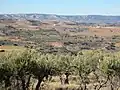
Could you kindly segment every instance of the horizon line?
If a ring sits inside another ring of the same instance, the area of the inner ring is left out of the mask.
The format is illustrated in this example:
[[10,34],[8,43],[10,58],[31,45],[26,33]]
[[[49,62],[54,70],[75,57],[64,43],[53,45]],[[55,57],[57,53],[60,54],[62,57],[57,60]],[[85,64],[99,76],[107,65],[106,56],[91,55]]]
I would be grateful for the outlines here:
[[49,13],[36,13],[32,12],[34,13],[0,13],[0,15],[4,14],[2,15],[6,14],[10,15],[11,14],[15,15],[13,14],[40,14],[43,15],[41,14],[46,15],[56,15],[60,16],[58,15],[63,16],[120,16],[120,15],[116,15],[112,14],[114,15],[110,14],[61,14]]

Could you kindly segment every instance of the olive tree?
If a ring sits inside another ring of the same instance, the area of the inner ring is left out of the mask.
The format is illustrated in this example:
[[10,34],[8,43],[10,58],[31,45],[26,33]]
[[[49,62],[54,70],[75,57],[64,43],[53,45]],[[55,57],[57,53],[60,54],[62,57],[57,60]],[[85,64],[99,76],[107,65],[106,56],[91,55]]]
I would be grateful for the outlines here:
[[108,53],[110,54],[106,54],[103,61],[101,63],[101,70],[104,74],[106,77],[106,84],[109,83],[108,85],[110,86],[111,90],[118,90],[120,86],[120,62],[119,57],[120,59],[119,53]]
[[[30,72],[30,70],[29,72],[31,65],[30,67],[30,62],[36,58],[34,57],[35,55],[33,54],[37,53],[31,50],[24,50],[26,51],[18,52],[14,58],[13,57],[14,70],[14,74],[15,78],[17,81],[17,86],[19,86],[19,85],[23,87],[22,88],[22,90],[25,90],[29,88],[30,80],[31,76],[32,76]],[[19,80],[21,83],[22,84],[20,85]]]
[[57,64],[55,56],[53,55],[45,54],[47,55],[43,54],[38,54],[36,60],[33,60],[30,64],[31,68],[30,69],[31,72],[38,81],[36,86],[35,90],[40,90],[40,87],[41,83],[45,77],[48,77],[48,75],[54,75],[57,71],[58,64]]
[[[71,57],[70,55],[61,55],[58,57],[58,60],[59,62],[58,62],[58,65],[59,65],[59,70],[60,70],[60,73],[65,74],[66,77],[65,77],[65,80],[61,81],[61,82],[63,82],[63,84],[69,84],[69,75],[70,75],[74,73],[74,65],[73,65],[73,61],[75,56],[73,55]],[[61,77],[60,76],[61,80],[62,80],[62,75],[60,75]],[[62,83],[61,84],[62,84]]]
[[28,63],[32,62],[30,61],[34,59],[34,57],[33,59],[34,55],[33,51],[29,50],[24,50],[26,51],[20,51],[6,52],[2,55],[0,55],[0,79],[1,83],[3,81],[5,85],[5,89],[6,88],[10,86],[13,88],[15,89],[13,90],[27,90],[29,87],[30,80],[31,76],[31,74],[29,70],[30,70],[30,64]]
[[90,84],[90,77],[89,77],[91,73],[96,74],[96,71],[98,67],[99,63],[98,64],[100,57],[101,54],[100,51],[82,51],[84,52],[79,52],[78,54],[74,59],[74,61],[75,65],[74,65],[76,69],[76,70],[78,73],[80,77],[80,83],[81,81],[80,85],[81,89],[85,90],[89,89],[87,87],[88,84]]

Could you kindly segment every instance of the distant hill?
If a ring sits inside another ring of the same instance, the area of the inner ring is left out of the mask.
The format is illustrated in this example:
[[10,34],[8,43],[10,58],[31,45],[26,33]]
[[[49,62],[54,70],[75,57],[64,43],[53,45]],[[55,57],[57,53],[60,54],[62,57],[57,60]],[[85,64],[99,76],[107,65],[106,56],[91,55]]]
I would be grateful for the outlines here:
[[41,21],[46,20],[50,20],[65,21],[69,21],[83,23],[99,23],[97,24],[102,23],[120,23],[120,16],[110,16],[96,15],[76,15],[72,16],[71,14],[71,16],[67,15],[69,16],[65,15],[61,15],[47,14],[0,14],[0,19],[15,19],[19,20],[23,19],[28,20],[36,20]]

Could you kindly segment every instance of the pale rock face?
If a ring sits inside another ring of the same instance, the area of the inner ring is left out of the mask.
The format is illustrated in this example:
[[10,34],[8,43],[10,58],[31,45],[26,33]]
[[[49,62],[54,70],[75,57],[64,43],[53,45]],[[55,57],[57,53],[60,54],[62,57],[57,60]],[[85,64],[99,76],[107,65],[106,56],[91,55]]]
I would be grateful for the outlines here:
[[55,47],[63,47],[64,46],[63,43],[59,42],[50,42],[47,44]]
[[78,23],[99,23],[97,24],[102,23],[112,23],[117,22],[115,23],[120,23],[120,16],[109,16],[95,15],[76,15],[74,16],[70,15],[72,16],[62,15],[48,14],[0,14],[0,19],[10,19],[25,20],[36,20],[41,21],[46,20],[50,20],[65,21],[70,21]]

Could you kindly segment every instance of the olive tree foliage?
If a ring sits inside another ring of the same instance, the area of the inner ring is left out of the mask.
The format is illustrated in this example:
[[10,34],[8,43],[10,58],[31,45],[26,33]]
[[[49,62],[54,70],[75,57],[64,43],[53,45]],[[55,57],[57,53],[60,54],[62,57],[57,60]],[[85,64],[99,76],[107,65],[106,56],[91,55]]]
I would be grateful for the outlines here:
[[100,67],[101,71],[103,72],[106,77],[106,82],[109,87],[110,85],[111,90],[118,90],[120,87],[120,52],[116,53],[110,53],[105,55],[103,61],[99,64],[101,64]]
[[30,70],[31,72],[38,81],[37,85],[36,86],[36,90],[39,90],[40,88],[41,83],[46,76],[47,79],[48,75],[52,75],[56,74],[57,70],[58,72],[58,67],[57,58],[53,55],[45,54],[47,55],[43,54],[42,55],[38,55],[38,58],[35,60],[31,62],[31,69]]
[[30,65],[31,61],[36,59],[35,55],[36,53],[36,52],[29,50],[25,50],[27,51],[24,51],[20,53],[17,54],[13,60],[14,68],[15,78],[17,81],[17,82],[16,84],[19,89],[19,86],[22,86],[22,90],[25,90],[29,88],[30,80],[31,76],[32,76],[30,72],[31,71],[29,71],[31,66]]
[[17,51],[10,53],[4,53],[4,54],[0,56],[0,72],[1,70],[0,77],[1,85],[3,85],[3,88],[8,88],[13,90],[14,87],[14,90],[29,90],[31,78],[34,78],[38,80],[38,82],[35,89],[38,90],[40,89],[40,85],[44,78],[47,77],[49,76],[47,75],[52,75],[56,74],[58,66],[57,61],[57,57],[56,57],[53,55],[46,54],[42,54],[32,50],[24,50],[26,51],[15,52]]
[[68,55],[60,55],[58,58],[59,73],[60,72],[59,74],[61,79],[62,80],[62,74],[64,74],[66,76],[64,81],[62,81],[60,82],[64,82],[64,84],[69,84],[69,76],[75,73],[74,66],[73,67],[74,62],[73,61],[75,56],[73,54],[72,56]]
[[[4,54],[0,54],[0,83],[1,83],[1,85],[3,85],[3,87],[7,88],[8,87],[11,86],[11,81],[10,81],[11,77],[13,76],[14,66],[12,65],[12,63],[11,63],[11,55],[10,55],[7,53],[5,56]],[[4,84],[3,84],[4,83]]]
[[[80,78],[80,86],[81,90],[92,90],[89,87],[89,85],[93,85],[93,90],[100,90],[105,87],[108,88],[110,88],[112,90],[118,90],[120,87],[120,52],[116,53],[117,52],[113,53],[110,53],[104,52],[100,50],[94,50],[90,51],[87,51],[79,52],[77,56],[74,59],[74,66],[77,73],[79,74]],[[91,75],[90,77],[91,73],[94,78],[92,78],[92,81],[91,80]],[[92,82],[93,80],[95,81],[93,82]]]
[[31,80],[26,81],[29,77],[30,79],[31,74],[29,72],[29,67],[30,67],[29,65],[30,61],[34,58],[31,56],[33,56],[32,52],[28,50],[23,51],[17,52],[16,51],[5,53],[2,55],[1,54],[0,61],[0,70],[2,73],[1,72],[1,77],[4,77],[2,78],[0,78],[1,79],[2,79],[1,82],[2,83],[6,84],[5,85],[5,89],[6,88],[8,87],[12,89],[13,88],[17,90],[21,89],[22,88],[24,90],[26,90],[28,88],[29,84],[29,81]]
[[[31,83],[36,83],[36,86],[33,88],[36,90],[41,90],[41,83],[44,82],[45,77],[46,79],[50,76],[57,76],[63,74],[65,74],[66,78],[65,79],[65,84],[69,84],[69,75],[79,75],[80,86],[80,90],[101,90],[104,87],[108,87],[112,90],[118,90],[120,87],[120,52],[111,53],[105,52],[101,50],[93,50],[81,51],[76,55],[59,55],[47,54],[43,54],[34,50],[23,50],[25,51],[20,51],[6,52],[0,53],[0,89],[19,90],[30,90],[31,88]],[[33,82],[32,80],[34,79],[38,82]],[[88,86],[92,86],[92,89],[90,87]]]
[[90,84],[90,81],[89,76],[92,72],[94,75],[99,65],[98,63],[101,58],[101,52],[99,51],[85,51],[83,52],[79,52],[78,54],[74,59],[75,66],[74,64],[74,66],[77,72],[80,77],[80,88],[83,90],[87,90],[87,84]]

